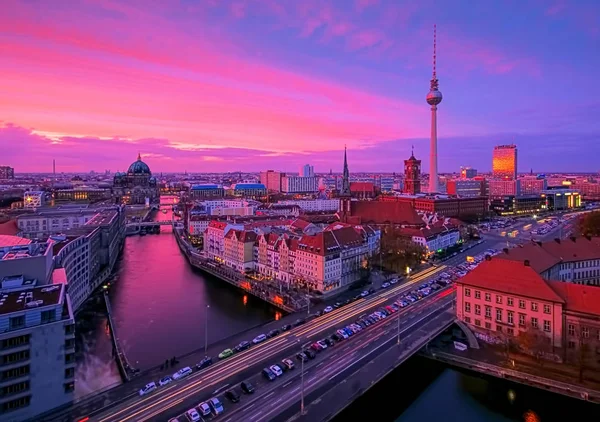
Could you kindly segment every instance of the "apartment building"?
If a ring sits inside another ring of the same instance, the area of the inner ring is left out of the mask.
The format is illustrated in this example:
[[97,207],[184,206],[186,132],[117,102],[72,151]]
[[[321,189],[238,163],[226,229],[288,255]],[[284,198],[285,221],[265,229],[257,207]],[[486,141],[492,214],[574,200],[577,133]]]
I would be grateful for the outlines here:
[[333,198],[331,199],[317,199],[295,200],[288,200],[278,201],[276,205],[295,205],[299,207],[302,211],[307,212],[330,212],[335,213],[339,208],[339,198]]

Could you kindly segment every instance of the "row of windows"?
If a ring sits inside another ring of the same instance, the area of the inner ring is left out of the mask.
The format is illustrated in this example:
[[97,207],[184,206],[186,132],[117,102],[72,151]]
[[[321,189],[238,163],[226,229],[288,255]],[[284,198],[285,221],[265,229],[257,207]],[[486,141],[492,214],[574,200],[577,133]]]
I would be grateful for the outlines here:
[[27,397],[23,397],[7,402],[3,403],[2,406],[1,413],[5,413],[19,409],[30,405],[31,397],[32,396],[25,396]]
[[[495,311],[496,322],[504,322],[503,315],[504,310],[500,308],[496,308]],[[509,310],[506,313],[506,323],[514,326],[514,312]],[[485,319],[492,320],[492,307],[486,305],[484,308],[484,313]],[[519,326],[524,327],[526,326],[526,319],[527,315],[519,312],[518,316],[519,322],[518,320]],[[544,331],[549,332],[551,331],[551,321],[547,320],[543,320],[543,327]],[[531,326],[537,329],[539,326],[539,321],[537,317],[531,317]],[[475,303],[474,310],[474,315],[481,315],[481,305]],[[465,302],[464,307],[465,313],[471,313],[471,302]]]
[[[568,335],[571,336],[579,336],[582,338],[590,338],[590,333],[591,335],[592,330],[588,327],[581,326],[579,332],[577,332],[576,327],[576,326],[572,324],[568,324]],[[599,329],[597,330],[596,331],[596,338],[599,342],[600,340],[600,329]]]
[[30,366],[28,365],[24,365],[19,367],[10,369],[0,372],[0,381],[4,381],[24,376],[27,376],[30,372]]
[[0,397],[8,397],[12,395],[18,394],[29,390],[30,386],[30,381],[23,381],[17,383],[6,386],[0,388]]
[[[539,309],[539,304],[536,302],[530,302],[531,311],[537,312]],[[546,314],[551,314],[551,305],[547,304],[543,304],[543,312]],[[521,309],[526,309],[526,301],[522,299],[518,299],[518,307]],[[503,304],[503,296],[496,294],[495,297],[495,304]],[[506,302],[507,306],[514,306],[514,298],[510,297],[506,297]],[[485,302],[492,302],[492,293],[485,293]],[[478,290],[474,290],[474,299],[481,299],[481,292]],[[471,297],[471,288],[465,288],[464,293],[465,297]]]
[[30,336],[28,333],[27,335],[23,335],[10,338],[2,340],[0,344],[0,350],[4,350],[21,346],[28,345],[30,341]]
[[28,350],[24,350],[18,352],[7,354],[2,356],[0,362],[1,365],[7,365],[14,364],[14,363],[22,361],[27,360],[30,358],[30,351]]
[[[551,332],[551,326],[550,321],[544,321],[544,332]],[[492,323],[488,321],[484,321],[484,325],[485,329],[492,330]],[[474,319],[474,325],[478,327],[482,327],[482,321],[479,319]],[[514,335],[514,328],[508,326],[505,331],[509,334]],[[496,325],[496,331],[503,332],[503,327],[500,325]],[[465,317],[465,322],[471,324],[471,317]],[[538,328],[537,320],[536,322],[534,328]]]

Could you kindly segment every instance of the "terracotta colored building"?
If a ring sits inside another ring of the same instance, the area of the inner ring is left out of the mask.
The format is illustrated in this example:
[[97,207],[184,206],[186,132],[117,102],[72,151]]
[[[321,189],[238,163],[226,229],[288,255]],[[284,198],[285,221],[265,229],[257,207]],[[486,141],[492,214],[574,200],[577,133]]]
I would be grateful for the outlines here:
[[437,214],[446,217],[451,217],[460,219],[481,216],[485,215],[488,209],[488,197],[467,197],[463,198],[439,196],[407,196],[390,196],[382,197],[382,201],[387,202],[393,202],[395,201],[411,205],[416,211],[420,211]]

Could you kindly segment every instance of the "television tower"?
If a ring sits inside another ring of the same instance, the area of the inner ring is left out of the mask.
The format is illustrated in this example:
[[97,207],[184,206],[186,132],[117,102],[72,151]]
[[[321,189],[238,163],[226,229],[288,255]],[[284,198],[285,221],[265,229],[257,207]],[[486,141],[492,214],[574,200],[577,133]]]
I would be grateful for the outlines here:
[[436,73],[436,25],[434,25],[433,50],[433,74],[430,83],[430,90],[426,97],[426,101],[431,107],[431,126],[430,149],[430,168],[429,193],[435,193],[439,192],[438,170],[437,159],[437,106],[442,100],[442,94],[439,90],[439,84]]

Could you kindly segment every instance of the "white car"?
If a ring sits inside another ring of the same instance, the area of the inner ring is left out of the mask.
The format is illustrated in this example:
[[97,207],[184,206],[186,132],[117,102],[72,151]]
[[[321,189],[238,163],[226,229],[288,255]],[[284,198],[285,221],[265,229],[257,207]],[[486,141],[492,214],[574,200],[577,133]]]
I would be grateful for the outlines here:
[[366,291],[361,292],[360,296],[364,298],[365,297],[369,295],[369,292],[365,290]]
[[190,421],[195,422],[200,421],[201,418],[199,412],[194,408],[189,410],[186,413],[186,415]]
[[266,336],[265,334],[261,334],[253,339],[252,341],[254,344],[258,344],[266,340]]
[[198,405],[198,409],[199,409],[202,416],[206,416],[210,415],[211,411],[210,406],[205,402],[203,402]]
[[268,368],[278,377],[283,375],[283,372],[280,367],[276,365],[273,365]]
[[386,288],[390,286],[390,283],[386,282],[381,285],[382,288]]
[[166,376],[159,380],[159,384],[160,386],[164,386],[172,382],[173,380],[171,376]]
[[186,367],[179,370],[175,373],[172,376],[173,380],[178,380],[190,375],[192,373],[192,369],[190,367]]
[[321,347],[323,350],[327,348],[328,347],[327,343],[323,340],[319,340],[321,341],[317,341],[317,342]]
[[327,306],[324,310],[323,312],[326,313],[328,313],[333,311],[333,307],[329,306]]
[[143,396],[152,392],[157,389],[157,386],[155,382],[151,382],[147,384],[143,387],[143,388],[139,390],[139,395],[142,396]]

